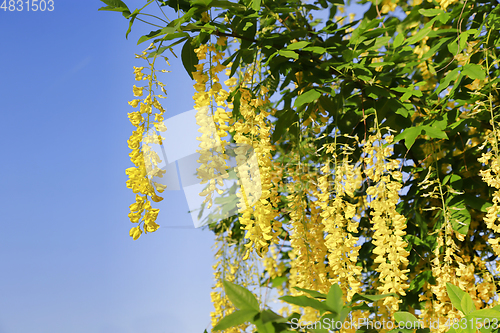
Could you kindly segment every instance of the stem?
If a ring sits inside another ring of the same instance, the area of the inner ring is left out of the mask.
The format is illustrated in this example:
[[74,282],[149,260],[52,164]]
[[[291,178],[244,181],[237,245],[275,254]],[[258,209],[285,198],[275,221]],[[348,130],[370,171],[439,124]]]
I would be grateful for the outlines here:
[[169,22],[166,21],[161,18],[151,14],[142,13],[138,13],[138,15],[141,14],[139,15],[144,15],[156,18],[168,24]]
[[137,17],[136,18],[136,19],[147,24],[149,24],[153,26],[160,27],[158,28],[163,28],[163,27],[152,23],[148,22]]

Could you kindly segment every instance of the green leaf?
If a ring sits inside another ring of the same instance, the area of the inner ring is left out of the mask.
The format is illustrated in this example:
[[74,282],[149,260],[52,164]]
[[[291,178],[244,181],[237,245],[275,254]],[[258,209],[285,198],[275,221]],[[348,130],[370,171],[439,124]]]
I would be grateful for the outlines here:
[[452,53],[454,55],[458,54],[458,38],[455,38],[453,42],[449,43],[448,43],[447,47],[450,53]]
[[447,282],[446,285],[448,295],[454,307],[463,312],[464,314],[464,312],[461,305],[462,298],[463,299],[467,293],[463,291],[458,287],[453,285],[453,284]]
[[[144,42],[145,41],[149,40],[158,36],[175,32],[175,29],[172,27],[165,27],[165,28],[154,31],[152,31],[148,34],[140,37],[137,43],[138,44],[140,44]],[[188,34],[186,33],[180,33],[184,35],[181,36],[184,36]]]
[[476,310],[471,312],[470,315],[475,318],[485,318],[496,319],[494,318],[500,319],[500,311],[498,311],[494,309],[483,309],[479,310]]
[[[368,50],[377,50],[385,44],[387,44],[390,40],[393,37],[387,36],[382,36],[384,37],[379,37],[375,39],[373,45],[372,45],[366,49]],[[365,43],[366,45],[366,42]]]
[[181,52],[181,56],[184,67],[188,73],[192,80],[193,78],[194,80],[192,73],[196,71],[196,67],[194,66],[198,64],[198,58],[191,43],[191,39],[189,38],[185,43],[183,47]]
[[258,311],[250,310],[236,310],[236,311],[224,317],[214,326],[213,330],[216,331],[224,330],[228,328],[237,326],[242,324],[246,322],[252,322],[253,318],[258,314]]
[[233,77],[233,76],[240,64],[241,60],[241,54],[238,50],[238,53],[231,67],[231,68],[230,76],[228,77]]
[[448,139],[448,137],[444,130],[441,130],[435,127],[427,125],[422,125],[421,128],[425,135],[429,135],[429,137],[434,138],[444,139]]
[[467,42],[468,36],[470,36],[466,33],[461,33],[459,36],[459,50],[463,50],[464,49]]
[[322,93],[314,89],[312,89],[305,92],[298,96],[294,103],[294,107],[299,107],[303,105],[303,104],[310,103],[314,101],[318,100]]
[[273,288],[276,288],[282,285],[288,279],[284,276],[279,276],[281,277],[275,277],[275,278],[271,280],[271,284]]
[[294,312],[291,314],[286,318],[288,322],[293,322],[291,321],[295,319],[298,322],[301,316],[301,314],[296,312]]
[[323,310],[328,311],[330,310],[328,306],[324,303],[312,298],[310,298],[306,296],[284,296],[279,298],[279,299],[291,304],[297,305],[303,307],[311,307],[318,310]]
[[407,128],[401,133],[397,135],[394,139],[394,142],[397,142],[403,139],[405,140],[405,146],[407,147],[408,151],[414,143],[417,137],[421,134],[422,130],[422,126],[416,126],[418,127],[413,127]]
[[371,67],[376,67],[374,68],[379,67],[390,66],[394,66],[394,62],[382,62],[378,63],[371,63],[366,66]]
[[308,330],[312,333],[328,333],[330,332],[326,329],[320,328],[313,329],[315,328]]
[[447,184],[448,182],[449,181],[454,182],[459,180],[462,178],[458,175],[454,174],[449,174],[445,176],[442,183],[443,186]]
[[[409,291],[415,290],[419,291],[424,285],[431,277],[432,276],[432,272],[427,270],[424,270],[413,279],[412,279],[410,284]],[[409,237],[409,239],[416,240],[422,244],[424,243],[418,238],[412,235],[406,235],[408,236],[412,236],[414,237]],[[416,241],[415,244],[419,245]]]
[[326,299],[327,297],[328,296],[324,294],[316,291],[302,288],[296,287],[293,288],[296,289],[296,290],[304,292],[308,294],[313,297],[321,299]]
[[417,42],[421,41],[423,38],[427,36],[432,29],[432,27],[427,27],[420,30],[413,36],[406,40],[406,45],[410,45]]
[[189,34],[185,32],[175,32],[171,33],[168,33],[160,40],[165,41],[166,41],[179,38],[184,38],[189,37]]
[[310,42],[304,41],[298,41],[300,42],[293,43],[287,46],[286,49],[290,50],[294,50],[301,49],[305,47],[310,44]]
[[325,48],[317,46],[311,46],[303,49],[305,51],[310,51],[317,54],[321,54],[321,55],[327,52]]
[[292,108],[285,108],[278,114],[279,118],[279,122],[278,120],[272,136],[273,143],[277,141],[286,133],[295,134],[299,131],[297,125],[299,120],[298,115]]
[[431,121],[427,124],[425,125],[430,125],[431,127],[435,127],[441,130],[445,130],[447,126],[448,122],[448,115],[445,113],[444,115],[437,118]]
[[[464,197],[461,195],[457,196],[450,196],[446,203],[450,210],[450,217],[452,226],[454,230],[464,235],[468,232],[471,221],[471,217],[470,213],[467,209],[465,203]],[[461,180],[455,181],[452,185],[453,188],[460,188],[460,184]]]
[[254,27],[254,23],[250,21],[249,21],[244,24],[246,25],[244,25],[242,30],[245,31],[247,31],[249,28]]
[[439,21],[443,24],[446,24],[448,21],[450,17],[450,14],[445,12],[441,12],[437,17]]
[[463,186],[463,181],[460,175],[452,174],[450,177],[450,186],[457,191],[461,191]]
[[239,53],[239,51],[234,52],[231,56],[230,56],[226,59],[225,60],[222,64],[222,65],[226,66],[230,63],[234,61],[234,59]]
[[364,295],[356,293],[357,294],[353,295],[351,302],[348,304],[351,305],[356,302],[361,300],[370,302],[374,302],[378,301],[387,297],[398,297],[398,295],[394,293],[385,294],[381,295]]
[[212,1],[210,0],[191,0],[190,3],[194,6],[205,7],[209,6]]
[[[367,95],[367,96],[373,98],[373,99],[377,99],[380,97],[391,97],[391,93],[385,89],[375,86],[369,86],[365,88]],[[393,103],[388,101],[387,103]]]
[[[240,47],[242,55],[246,51],[248,51],[252,54],[252,59],[254,55],[253,49],[252,51],[251,46],[253,44],[257,28],[257,24],[256,19],[249,16],[249,17],[242,19],[238,25],[236,29],[236,33],[242,37]],[[244,62],[246,57],[243,57]]]
[[353,309],[349,307],[345,307],[341,309],[340,316],[339,321],[344,322],[346,318],[352,310]]
[[100,0],[103,2],[107,5],[106,7],[102,7],[97,10],[102,11],[113,11],[122,12],[122,14],[126,17],[131,14],[129,9],[125,3],[123,1],[119,0]]
[[429,49],[422,57],[422,59],[427,59],[435,55],[437,51],[442,49],[443,45],[446,44],[450,43],[454,38],[452,37],[446,37],[442,38]]
[[131,31],[133,24],[136,18],[137,14],[139,14],[139,10],[137,8],[131,15],[129,18],[130,18],[129,25],[128,29],[126,33],[126,39],[128,39],[128,36]]
[[428,17],[432,17],[440,14],[443,13],[443,10],[439,9],[420,9],[419,12],[421,14],[424,16]]
[[399,33],[395,38],[393,44],[394,48],[396,48],[400,46],[404,41],[405,37],[404,33]]
[[[402,326],[402,328],[399,328],[397,327],[387,332],[388,333],[413,333],[416,331],[413,329],[409,329],[403,328],[406,326]],[[420,333],[418,329],[417,332],[418,333]],[[359,333],[362,333],[358,331],[356,331]],[[370,332],[374,332],[376,331],[372,331]],[[427,333],[426,331],[425,333]]]
[[412,94],[413,90],[413,86],[409,86],[411,87],[396,87],[392,88],[392,90],[402,93],[408,93]]
[[482,333],[491,333],[493,330],[493,324],[492,326],[491,323],[489,328],[485,328],[484,325],[479,331]]
[[211,1],[211,7],[216,7],[224,9],[232,9],[238,11],[242,11],[246,10],[246,7],[240,4],[224,0],[215,0]]
[[470,295],[469,294],[465,294],[461,301],[461,306],[463,310],[462,312],[466,315],[470,314],[472,311],[476,310],[476,308]]
[[260,310],[258,302],[254,295],[250,291],[243,287],[235,284],[231,282],[224,280],[223,283],[225,292],[228,297],[235,307],[241,310],[251,310],[258,311]]
[[[459,328],[457,329],[456,330],[457,333],[476,333],[477,331],[476,325],[479,324],[469,315],[466,316],[460,320],[461,323]],[[465,328],[463,328],[463,324],[465,323]]]
[[298,59],[299,56],[298,55],[296,52],[289,50],[280,50],[279,49],[278,54],[287,58]]
[[436,90],[436,94],[438,94],[449,86],[451,82],[456,80],[459,74],[459,68],[456,68],[446,75],[444,77],[439,83],[439,87]]
[[397,312],[394,314],[394,318],[399,327],[405,328],[408,329],[413,329],[419,327],[419,320],[412,314],[408,312],[400,311],[401,312]]
[[470,207],[479,211],[487,213],[487,208],[488,208],[493,205],[491,203],[481,198],[479,198],[473,195],[467,193],[463,195],[465,204]]
[[264,324],[268,322],[278,322],[276,323],[282,322],[286,322],[287,320],[287,318],[285,318],[279,315],[271,310],[263,310],[260,314],[260,318]]
[[261,6],[261,0],[252,0],[252,9],[257,12],[260,10]]
[[463,67],[462,74],[467,76],[472,79],[475,79],[484,80],[486,76],[485,72],[481,66],[477,64],[468,64]]
[[275,330],[273,325],[272,322],[269,322],[265,323],[260,319],[253,321],[259,333],[275,333]]
[[326,302],[327,305],[334,311],[338,314],[340,314],[342,310],[344,304],[343,301],[343,294],[341,289],[339,285],[337,284],[333,284],[330,289],[327,295]]

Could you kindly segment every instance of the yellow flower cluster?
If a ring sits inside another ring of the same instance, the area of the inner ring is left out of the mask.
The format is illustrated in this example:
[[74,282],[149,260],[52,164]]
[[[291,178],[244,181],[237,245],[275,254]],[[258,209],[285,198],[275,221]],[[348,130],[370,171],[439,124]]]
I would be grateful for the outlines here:
[[453,4],[459,0],[439,0],[439,3],[442,9],[445,10],[446,10],[449,5]]
[[[251,266],[241,266],[239,262],[241,254],[238,248],[234,246],[229,246],[224,238],[226,236],[222,233],[216,237],[215,244],[217,251],[215,257],[216,263],[213,265],[215,284],[212,288],[211,297],[211,301],[215,309],[211,314],[211,322],[213,327],[223,318],[236,310],[233,304],[224,293],[223,280],[235,283],[244,287],[248,287],[248,281],[252,279],[253,271]],[[237,333],[246,331],[248,324],[242,324],[238,326],[225,329],[223,333]]]
[[[292,228],[290,238],[291,247],[295,257],[292,263],[293,277],[291,270],[290,286],[316,290],[323,292],[327,292],[330,285],[327,275],[327,270],[325,262],[325,258],[327,254],[327,249],[324,238],[324,227],[321,221],[321,212],[316,206],[312,204],[308,197],[313,194],[314,189],[310,189],[303,185],[310,183],[312,179],[317,179],[316,175],[314,171],[305,172],[299,165],[290,174],[294,182],[287,184],[288,192],[287,199]],[[309,202],[310,213],[307,215],[307,208]]]
[[[224,185],[223,180],[228,178],[226,161],[228,157],[224,152],[228,142],[220,138],[225,137],[229,128],[226,122],[230,122],[231,112],[226,112],[222,107],[229,109],[233,107],[226,102],[228,92],[223,89],[218,78],[218,73],[227,68],[220,63],[224,56],[224,53],[218,50],[216,45],[202,45],[194,51],[199,60],[204,60],[209,52],[209,58],[208,62],[209,66],[208,72],[204,71],[205,64],[201,63],[196,66],[197,71],[192,74],[196,82],[194,86],[196,91],[193,97],[197,112],[196,116],[197,124],[201,127],[198,131],[202,134],[198,139],[200,142],[198,151],[200,155],[198,162],[200,166],[197,171],[202,184],[208,183],[208,185],[199,195],[206,197],[204,203],[208,203],[208,208],[212,207],[213,199],[212,197],[215,190],[220,194],[224,192],[216,186],[222,187]],[[224,36],[217,41],[217,45],[225,45],[226,39]]]
[[[424,190],[432,186],[432,190],[421,196],[430,198],[429,203],[430,207],[425,208],[425,210],[440,211],[443,219],[443,223],[438,231],[437,243],[433,251],[433,257],[431,263],[431,270],[436,283],[433,285],[426,284],[425,293],[419,296],[419,301],[426,301],[426,305],[419,316],[425,323],[434,318],[444,318],[450,320],[461,317],[459,311],[452,307],[447,291],[446,284],[451,283],[458,286],[464,290],[468,290],[476,301],[481,301],[475,295],[475,287],[474,266],[467,263],[467,260],[454,240],[454,235],[461,241],[465,240],[465,236],[455,232],[451,223],[452,219],[451,211],[456,207],[447,207],[446,192],[441,183],[439,176],[434,179],[430,179],[431,171],[431,166],[429,166],[429,173],[419,185]],[[435,163],[437,164],[437,155],[432,146]],[[455,193],[453,189],[449,188],[448,193]],[[433,205],[438,202],[441,202],[441,207]],[[445,328],[439,328],[438,331],[443,332]]]
[[[133,93],[135,97],[143,97],[145,88],[148,93],[147,97],[132,100],[128,103],[134,108],[139,107],[139,110],[128,114],[130,122],[136,127],[128,141],[128,146],[132,151],[129,155],[134,166],[125,170],[129,178],[126,184],[136,195],[136,201],[130,207],[129,219],[133,223],[139,224],[131,228],[129,234],[135,240],[139,238],[143,232],[155,232],[159,226],[156,222],[159,210],[152,208],[151,201],[158,202],[162,200],[154,191],[162,192],[166,187],[150,181],[151,176],[162,176],[162,171],[157,166],[160,160],[157,154],[150,148],[149,143],[157,142],[161,143],[161,137],[154,135],[150,126],[154,126],[159,131],[167,130],[163,124],[163,115],[165,111],[156,97],[163,98],[164,96],[154,94],[153,85],[161,86],[162,90],[164,85],[157,80],[154,64],[154,59],[151,63],[147,57],[148,50],[152,50],[156,47],[152,45],[140,55],[135,56],[149,62],[151,74],[147,75],[143,73],[144,67],[134,67],[135,80],[140,81],[144,80],[148,81],[148,86],[144,87],[133,86]],[[154,113],[155,121],[149,119]],[[153,109],[158,111],[153,113]]]
[[[450,236],[453,232],[451,224],[446,219],[444,226],[440,231],[437,240],[437,244],[433,252],[434,257],[432,260],[432,273],[436,281],[435,285],[430,286],[433,296],[431,297],[420,297],[419,300],[431,301],[432,307],[425,312],[426,319],[436,318],[447,318],[452,320],[460,317],[458,310],[453,307],[449,299],[446,287],[446,283],[458,284],[457,273],[456,267],[452,265],[453,259],[462,260],[459,256],[455,254],[456,246]],[[444,249],[444,259],[441,259],[441,250]],[[444,328],[440,328],[438,332],[444,332]]]
[[487,270],[484,266],[484,262],[481,261],[481,263],[476,263],[483,266],[482,271],[484,272],[483,277],[483,281],[475,286],[476,296],[475,303],[477,308],[481,308],[483,304],[488,304],[494,299],[496,291],[496,287],[494,279],[492,275]]
[[[494,148],[490,151],[483,153],[481,157],[478,161],[488,166],[488,169],[484,170],[480,170],[480,174],[484,182],[485,182],[491,187],[496,189],[493,196],[493,205],[487,208],[487,213],[484,220],[488,228],[492,230],[496,234],[500,233],[500,157],[498,143],[498,139],[500,136],[495,129],[489,135],[481,148],[484,149],[489,144]],[[487,239],[496,255],[500,255],[500,250],[499,237]]]
[[[281,277],[284,273],[286,269],[284,263],[279,261],[278,258],[278,251],[277,246],[271,246],[270,249],[267,254],[263,260],[263,265],[265,269],[268,273],[270,279],[273,279],[277,277]],[[281,289],[282,291],[282,288],[278,288]]]
[[208,203],[208,209],[212,206],[213,199],[212,196],[214,191],[223,194],[222,190],[217,188],[217,184],[221,187],[224,185],[223,180],[228,177],[226,170],[229,168],[226,164],[227,155],[224,154],[224,148],[215,128],[212,116],[209,113],[209,107],[205,107],[198,110],[196,116],[197,123],[200,127],[199,131],[203,134],[197,139],[200,140],[199,148],[197,152],[201,153],[198,162],[200,166],[197,170],[197,175],[201,180],[200,184],[204,184],[208,182],[208,186],[199,194],[206,197],[203,203]]
[[380,10],[381,13],[386,14],[391,11],[393,11],[396,9],[398,0],[383,0],[381,4],[382,4],[382,6]]
[[[247,69],[244,73],[240,73],[241,77],[239,83],[241,119],[230,126],[235,133],[233,140],[241,147],[236,149],[237,161],[245,158],[247,147],[253,147],[258,167],[259,179],[254,178],[256,173],[255,166],[247,168],[243,165],[239,166],[239,183],[242,191],[237,194],[239,198],[238,207],[243,214],[240,218],[240,222],[246,231],[245,238],[250,241],[245,245],[248,249],[244,259],[246,259],[253,248],[261,256],[265,255],[271,243],[278,244],[278,237],[282,223],[274,219],[278,215],[277,208],[279,197],[277,191],[277,184],[272,184],[276,177],[273,171],[276,167],[271,154],[274,149],[270,141],[270,136],[272,125],[268,118],[274,111],[270,109],[266,87],[261,87],[261,96],[253,96],[249,88],[254,83],[254,76],[259,68],[258,64]],[[260,198],[249,198],[248,193],[260,194]],[[229,86],[235,84],[235,80],[231,79],[224,83]]]
[[[388,144],[392,143],[393,137],[389,134],[383,141],[379,131],[376,135],[371,135],[363,148],[365,154],[364,162],[367,166],[365,172],[375,185],[369,187],[366,192],[372,199],[369,204],[373,211],[371,220],[374,232],[372,242],[375,246],[373,251],[376,256],[374,262],[378,264],[376,271],[380,273],[379,279],[381,284],[378,288],[381,293],[396,293],[400,295],[406,295],[405,291],[408,287],[406,274],[409,270],[404,269],[408,263],[407,257],[409,254],[405,248],[407,244],[402,237],[406,234],[406,218],[396,211],[396,206],[398,202],[401,186],[402,174],[397,170],[400,162],[396,160],[387,160],[392,154],[392,147],[383,147],[384,141]],[[400,301],[393,297],[389,297],[384,300],[384,305],[391,305],[393,310],[398,310]]]
[[[290,219],[290,237],[291,253],[289,286],[292,295],[300,295],[304,293],[291,288],[295,287],[316,290],[327,293],[331,285],[328,265],[326,261],[328,250],[325,243],[325,237],[321,206],[312,198],[318,198],[320,195],[317,183],[319,173],[301,160],[299,154],[289,154],[290,161],[284,172],[289,181],[286,185],[287,201],[287,209]],[[304,313],[304,321],[315,321],[319,319],[319,312],[311,308],[305,308]],[[297,312],[300,308],[292,306],[292,311]]]
[[[349,163],[346,156],[342,162],[338,165],[334,171],[334,188],[330,190],[330,179],[331,173],[328,161],[321,169],[323,175],[319,177],[319,188],[321,192],[318,197],[319,204],[322,210],[321,215],[325,233],[326,231],[325,245],[328,250],[329,271],[332,284],[340,282],[340,285],[343,289],[346,300],[350,300],[355,293],[359,291],[361,284],[359,281],[362,267],[356,265],[360,246],[357,246],[358,238],[350,234],[358,232],[358,222],[353,219],[356,214],[357,209],[356,205],[349,202],[342,198],[346,195],[353,197],[355,191],[361,184],[361,169],[355,167]],[[330,201],[330,194],[333,190],[335,197]]]
[[[424,85],[420,86],[420,89],[425,90],[433,89],[436,83],[436,79],[434,75],[430,72],[429,67],[428,60],[425,59],[420,61],[420,62],[417,66],[420,70],[425,83]],[[420,45],[416,45],[413,51],[416,55],[417,54],[419,59],[422,59],[423,55],[427,53],[431,48],[426,44],[430,37],[426,36],[420,41]]]

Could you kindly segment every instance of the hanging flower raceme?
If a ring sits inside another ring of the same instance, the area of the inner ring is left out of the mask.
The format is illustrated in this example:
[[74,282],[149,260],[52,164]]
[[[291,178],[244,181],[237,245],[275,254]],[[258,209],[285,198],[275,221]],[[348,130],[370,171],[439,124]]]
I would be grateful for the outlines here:
[[[435,285],[429,286],[432,293],[432,297],[421,297],[422,300],[433,300],[430,303],[430,308],[423,312],[422,318],[429,319],[434,317],[451,319],[460,318],[459,312],[450,303],[446,287],[446,283],[450,283],[457,285],[460,279],[457,275],[457,269],[452,263],[453,259],[462,260],[454,254],[457,248],[451,240],[452,227],[450,223],[445,223],[438,236],[436,246],[433,252],[434,257],[432,261],[432,273],[436,281]],[[444,328],[440,328],[440,332],[444,332]]]
[[[495,234],[500,234],[500,155],[498,152],[498,137],[499,139],[498,131],[492,131],[481,148],[483,150],[489,145],[494,148],[482,154],[482,156],[477,160],[489,167],[485,170],[480,170],[480,174],[484,182],[489,186],[495,189],[492,200],[493,205],[487,208],[487,213],[484,220],[488,228],[492,230]],[[487,239],[496,255],[500,255],[500,246],[498,237],[493,238]]]
[[[239,82],[240,104],[239,110],[242,118],[230,126],[231,130],[235,132],[233,139],[238,146],[235,150],[239,176],[238,184],[242,190],[237,193],[239,200],[238,207],[242,215],[239,220],[246,232],[244,237],[250,241],[245,245],[248,249],[244,257],[245,260],[254,248],[261,257],[265,254],[272,243],[278,244],[278,238],[281,228],[281,222],[274,219],[278,216],[277,207],[279,200],[277,189],[278,184],[272,182],[275,177],[272,173],[275,166],[272,156],[273,147],[270,140],[272,125],[267,117],[273,114],[267,94],[267,89],[262,86],[260,95],[254,96],[250,90],[254,77],[260,68],[259,62],[254,66],[250,66],[244,73],[240,73],[241,77]],[[234,78],[226,81],[225,85],[232,86],[236,83]],[[252,148],[255,158],[248,159],[248,153]]]
[[[238,247],[228,245],[225,239],[225,235],[221,234],[216,238],[214,247],[216,248],[215,258],[216,262],[213,266],[215,284],[212,288],[211,297],[211,301],[215,309],[210,313],[212,326],[214,326],[224,317],[236,311],[236,309],[225,293],[223,283],[224,280],[247,287],[252,280],[252,266],[243,266],[239,264],[241,254]],[[241,325],[224,330],[225,333],[235,333],[244,332],[249,325],[247,324],[241,324]]]
[[[319,177],[319,182],[318,186],[321,193],[318,197],[319,204],[322,210],[321,215],[325,233],[326,233],[325,244],[328,250],[328,267],[331,283],[339,283],[343,289],[346,296],[346,300],[350,300],[355,293],[359,291],[361,284],[359,280],[361,273],[362,267],[356,265],[360,246],[357,245],[358,237],[353,236],[352,233],[357,233],[358,222],[354,219],[357,209],[355,204],[343,199],[345,195],[353,197],[355,191],[361,184],[361,169],[349,163],[346,156],[343,161],[336,166],[333,175],[330,170],[330,164],[329,160],[321,169],[323,175]],[[334,187],[330,187],[332,175]],[[334,198],[330,199],[331,194],[334,194]]]
[[[214,45],[207,46],[205,44],[194,50],[199,60],[206,60],[208,51],[208,69],[205,69],[205,64],[201,63],[196,66],[197,71],[192,74],[196,82],[194,86],[196,91],[193,97],[195,101],[196,117],[197,123],[200,127],[198,131],[202,134],[198,139],[200,142],[198,151],[200,155],[198,160],[199,166],[197,172],[202,184],[207,183],[207,187],[199,194],[205,197],[204,204],[207,203],[209,209],[212,205],[214,191],[221,195],[223,192],[224,180],[229,177],[227,171],[228,168],[227,163],[228,157],[225,153],[228,142],[220,138],[225,137],[229,128],[226,122],[230,122],[231,112],[227,112],[221,107],[232,108],[226,101],[228,94],[225,90],[223,90],[218,78],[218,73],[227,68],[219,63],[225,54]],[[220,38],[216,45],[224,45],[226,38]]]
[[[379,279],[381,283],[378,288],[381,294],[396,293],[404,296],[408,287],[406,273],[410,272],[405,268],[408,263],[409,252],[405,249],[407,245],[403,238],[406,233],[406,218],[396,211],[396,206],[398,202],[401,186],[402,174],[398,171],[399,161],[387,159],[392,155],[392,149],[388,147],[383,148],[384,141],[389,144],[393,141],[393,136],[387,136],[383,141],[380,132],[376,136],[372,135],[364,145],[365,161],[367,168],[364,172],[374,184],[367,189],[367,193],[372,199],[369,204],[373,211],[371,218],[374,233],[372,242],[375,246],[373,252],[376,256],[374,263],[378,264],[375,270],[380,273]],[[393,297],[389,297],[384,300],[384,305],[390,305],[392,309],[398,311],[401,301]]]
[[136,202],[130,205],[129,217],[131,222],[139,224],[130,229],[130,235],[135,240],[139,238],[143,231],[147,233],[156,231],[159,226],[156,222],[159,210],[151,207],[151,202],[158,202],[163,199],[157,195],[156,191],[162,193],[166,186],[151,181],[152,177],[159,176],[165,171],[157,167],[161,160],[155,151],[151,149],[150,143],[162,144],[162,138],[156,134],[155,130],[160,131],[166,130],[163,121],[163,115],[165,111],[157,99],[166,97],[155,93],[153,88],[159,86],[164,93],[164,84],[158,81],[154,65],[156,57],[151,62],[147,56],[149,50],[154,50],[155,46],[153,44],[140,55],[135,56],[149,62],[150,75],[143,74],[144,67],[134,67],[135,81],[148,81],[148,85],[141,87],[133,86],[133,93],[135,97],[143,97],[145,90],[148,95],[144,98],[140,98],[130,101],[129,105],[135,108],[139,107],[139,110],[128,114],[130,122],[136,127],[128,141],[128,146],[132,151],[129,155],[134,166],[125,170],[128,176],[127,185],[136,195]]
[[[292,181],[287,186],[287,192],[288,209],[291,220],[290,244],[295,258],[292,262],[292,267],[294,274],[290,278],[290,286],[295,287],[325,291],[324,289],[328,290],[326,275],[318,273],[326,269],[318,269],[315,265],[317,260],[315,251],[324,252],[322,257],[318,264],[324,266],[324,259],[326,255],[326,249],[324,244],[323,227],[319,213],[307,215],[307,208],[308,202],[307,195],[307,191],[303,185],[309,180],[307,174],[302,173],[303,169],[296,165],[296,170],[291,170]],[[319,234],[321,239],[318,244],[314,244]]]

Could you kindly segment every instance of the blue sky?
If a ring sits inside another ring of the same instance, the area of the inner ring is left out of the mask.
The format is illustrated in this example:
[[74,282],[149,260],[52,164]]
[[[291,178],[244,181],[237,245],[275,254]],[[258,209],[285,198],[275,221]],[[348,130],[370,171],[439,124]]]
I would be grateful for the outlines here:
[[[134,241],[129,237],[128,207],[134,200],[134,195],[126,186],[125,169],[131,166],[126,142],[133,128],[126,115],[133,110],[126,102],[133,99],[132,88],[134,84],[133,66],[144,66],[135,56],[148,45],[135,45],[138,38],[152,29],[137,21],[127,41],[124,36],[129,23],[119,13],[96,11],[104,5],[98,0],[82,1],[55,0],[53,12],[0,11],[0,109],[3,126],[0,135],[3,150],[0,166],[0,221],[2,236],[0,242],[0,333],[192,333],[201,333],[210,323],[213,250],[214,237],[209,230],[194,229],[185,196],[179,191],[165,191],[158,222],[161,226],[159,230]],[[192,82],[179,61],[170,54],[171,72],[162,77],[169,97],[163,103],[168,118],[193,109]],[[142,0],[126,0],[132,10],[145,4]]]
[[[165,191],[159,218],[160,229],[135,241],[129,237],[128,207],[134,200],[134,195],[126,186],[125,169],[131,166],[126,142],[133,128],[127,118],[134,82],[133,67],[143,64],[133,56],[148,45],[136,45],[137,38],[151,30],[139,22],[126,41],[125,34],[128,23],[119,13],[97,11],[103,4],[99,1],[56,1],[54,12],[12,12],[0,10],[0,96],[2,100],[0,110],[4,126],[0,132],[3,150],[0,166],[0,197],[2,236],[0,242],[0,333],[90,333],[160,333],[202,332],[210,323],[213,252],[213,235],[209,230],[194,229],[184,195],[179,191]],[[170,71],[163,77],[169,97],[164,103],[169,117],[193,108],[192,82],[179,62],[172,55]],[[129,8],[139,7],[144,1],[128,1]]]

